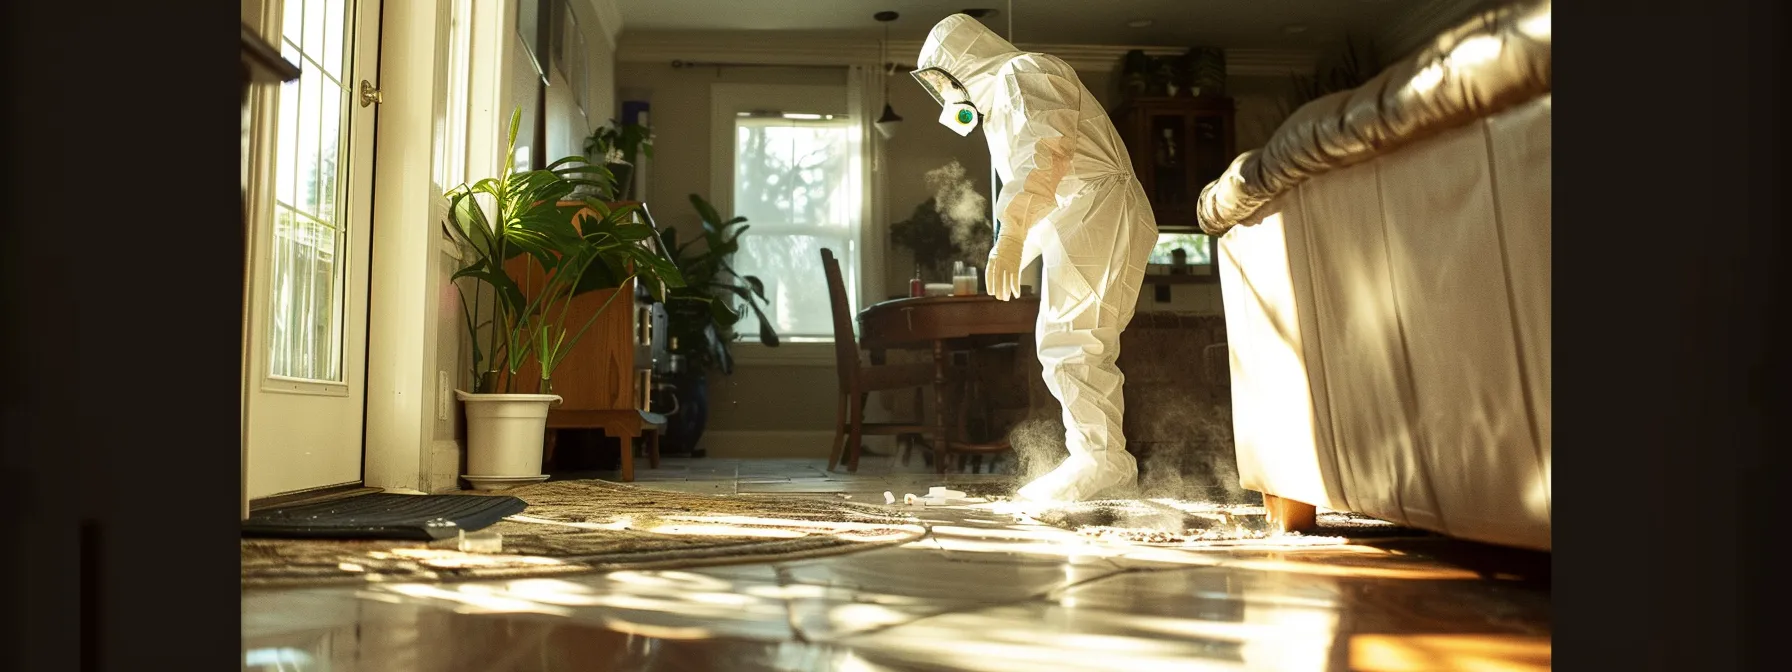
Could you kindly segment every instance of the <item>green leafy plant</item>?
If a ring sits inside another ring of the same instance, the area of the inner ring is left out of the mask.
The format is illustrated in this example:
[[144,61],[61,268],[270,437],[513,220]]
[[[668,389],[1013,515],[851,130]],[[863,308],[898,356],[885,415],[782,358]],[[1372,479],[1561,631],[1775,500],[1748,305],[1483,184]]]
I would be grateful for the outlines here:
[[1269,128],[1274,128],[1305,104],[1330,94],[1358,88],[1381,71],[1380,56],[1372,42],[1365,42],[1360,48],[1352,36],[1346,35],[1343,48],[1326,63],[1318,64],[1311,75],[1290,73],[1292,99],[1278,99],[1273,112],[1275,121]]
[[978,264],[983,263],[979,256],[986,254],[993,239],[993,230],[987,225],[954,227],[941,216],[938,198],[931,198],[916,207],[910,218],[891,224],[890,241],[911,251],[918,267],[922,269],[922,279],[928,281],[943,281],[949,279],[952,262],[961,261]]
[[612,119],[609,124],[595,129],[585,142],[584,149],[588,162],[606,167],[613,175],[612,183],[618,186],[616,191],[626,196],[633,185],[632,173],[640,157],[653,158],[652,132],[649,128],[640,124],[620,124]]
[[749,227],[744,216],[724,221],[712,205],[696,193],[689,196],[702,221],[702,235],[678,245],[677,229],[668,227],[660,231],[663,249],[670,250],[685,286],[668,291],[666,302],[670,334],[678,341],[677,354],[682,354],[701,370],[713,369],[731,374],[733,363],[729,345],[740,337],[733,329],[743,316],[732,306],[737,300],[753,311],[758,320],[759,341],[769,347],[777,347],[780,339],[759,304],[766,301],[763,282],[756,276],[738,274],[728,261],[739,248],[739,238]]
[[[639,279],[659,297],[662,287],[683,287],[683,280],[675,264],[647,241],[657,241],[651,224],[634,221],[635,205],[612,206],[596,197],[571,206],[562,204],[576,189],[584,188],[614,197],[615,178],[604,166],[587,165],[583,157],[566,157],[541,170],[516,172],[507,164],[499,175],[449,190],[451,216],[469,254],[467,263],[453,275],[453,279],[472,278],[491,290],[492,304],[487,312],[481,304],[487,292],[475,291],[472,301],[456,281],[473,350],[471,364],[476,393],[524,392],[518,375],[532,356],[539,365],[540,376],[533,391],[550,392],[552,373],[609,304],[627,292],[614,292],[583,325],[566,323],[573,298],[594,290],[620,287],[631,279]],[[542,270],[541,286],[532,296],[524,291],[525,283],[512,276],[505,263],[525,254],[529,257],[528,267]],[[513,156],[521,110],[511,116],[506,156]],[[480,347],[479,331],[487,329],[486,350]]]
[[1365,83],[1380,71],[1379,57],[1372,42],[1366,42],[1360,50],[1352,37],[1346,34],[1344,47],[1328,67],[1317,67],[1312,75],[1306,76],[1291,74],[1291,82],[1296,95],[1295,103],[1302,104],[1336,92],[1353,89]]

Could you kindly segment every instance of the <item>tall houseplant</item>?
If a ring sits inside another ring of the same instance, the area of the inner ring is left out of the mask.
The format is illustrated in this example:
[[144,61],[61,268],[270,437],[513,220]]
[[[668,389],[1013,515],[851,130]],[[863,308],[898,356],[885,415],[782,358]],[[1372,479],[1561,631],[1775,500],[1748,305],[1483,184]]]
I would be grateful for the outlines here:
[[702,235],[679,245],[675,227],[667,227],[660,232],[663,245],[670,253],[684,281],[683,287],[668,292],[667,309],[686,318],[669,325],[672,335],[680,339],[680,350],[693,364],[731,374],[734,363],[728,345],[740,337],[733,329],[743,316],[732,305],[737,299],[757,317],[759,342],[769,347],[778,347],[779,338],[769,319],[765,316],[761,303],[766,301],[763,283],[757,276],[738,274],[729,262],[739,249],[739,238],[750,228],[745,217],[735,217],[724,222],[714,207],[699,195],[691,194],[689,199],[701,218]]
[[[601,196],[614,196],[614,178],[603,166],[587,165],[582,157],[568,157],[540,170],[514,172],[507,164],[499,175],[449,190],[450,212],[465,248],[467,263],[453,275],[454,280],[471,277],[480,286],[471,299],[456,281],[471,342],[474,392],[456,391],[468,407],[468,479],[478,487],[497,487],[540,478],[541,447],[548,407],[561,399],[551,392],[554,370],[620,292],[614,292],[584,324],[567,322],[573,299],[590,291],[618,287],[637,277],[657,295],[661,287],[681,287],[684,281],[675,266],[646,242],[657,242],[652,226],[634,220],[635,206],[614,206],[596,198],[568,206],[562,203],[577,189],[589,188]],[[531,294],[524,289],[533,279],[513,277],[510,261],[526,255],[529,275],[540,268],[539,287]],[[520,111],[511,117],[506,157],[513,156]],[[520,374],[533,362],[539,375],[530,381]]]
[[758,321],[758,341],[767,347],[778,347],[779,337],[760,305],[766,301],[763,282],[754,276],[737,273],[729,261],[739,249],[739,237],[749,228],[743,216],[724,221],[714,207],[697,194],[690,194],[690,200],[701,219],[702,234],[680,244],[676,228],[668,227],[660,231],[663,249],[669,250],[685,285],[668,291],[665,303],[668,316],[668,330],[675,344],[671,352],[688,364],[672,378],[680,409],[665,437],[674,452],[697,454],[695,447],[706,423],[708,371],[731,374],[734,366],[730,346],[740,336],[734,329],[743,316],[734,306],[736,301],[753,311]]
[[1273,132],[1296,111],[1306,104],[1330,94],[1358,88],[1381,71],[1381,57],[1372,41],[1364,42],[1360,47],[1353,37],[1346,35],[1343,48],[1327,60],[1315,65],[1312,74],[1289,73],[1291,97],[1276,99],[1269,118],[1264,128]]

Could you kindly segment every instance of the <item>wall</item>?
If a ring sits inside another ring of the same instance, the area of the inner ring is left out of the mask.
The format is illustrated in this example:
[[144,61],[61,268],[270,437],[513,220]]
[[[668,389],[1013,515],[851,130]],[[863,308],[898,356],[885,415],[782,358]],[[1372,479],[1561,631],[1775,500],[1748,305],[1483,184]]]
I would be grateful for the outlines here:
[[1228,93],[1235,101],[1236,111],[1235,121],[1237,129],[1234,146],[1241,152],[1262,146],[1285,117],[1292,112],[1289,103],[1295,94],[1291,77],[1233,77],[1228,82]]

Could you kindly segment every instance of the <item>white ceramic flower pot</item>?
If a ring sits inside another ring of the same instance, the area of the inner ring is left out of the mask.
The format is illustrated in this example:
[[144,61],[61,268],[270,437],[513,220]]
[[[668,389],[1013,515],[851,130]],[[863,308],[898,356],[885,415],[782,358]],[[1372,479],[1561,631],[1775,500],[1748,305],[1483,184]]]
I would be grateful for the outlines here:
[[548,394],[477,394],[456,390],[456,395],[465,405],[467,421],[468,456],[467,473],[462,476],[480,490],[501,489],[546,479],[541,467],[547,416],[550,407],[562,401],[561,396]]

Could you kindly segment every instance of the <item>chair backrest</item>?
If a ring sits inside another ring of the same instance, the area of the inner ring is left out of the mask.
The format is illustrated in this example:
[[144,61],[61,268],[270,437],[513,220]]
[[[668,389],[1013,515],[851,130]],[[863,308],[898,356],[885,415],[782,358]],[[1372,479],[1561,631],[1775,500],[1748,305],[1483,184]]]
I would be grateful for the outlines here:
[[839,264],[830,249],[822,248],[820,252],[829,295],[834,329],[834,340],[840,389],[841,393],[850,393],[855,388],[860,360],[853,328],[853,318]]

